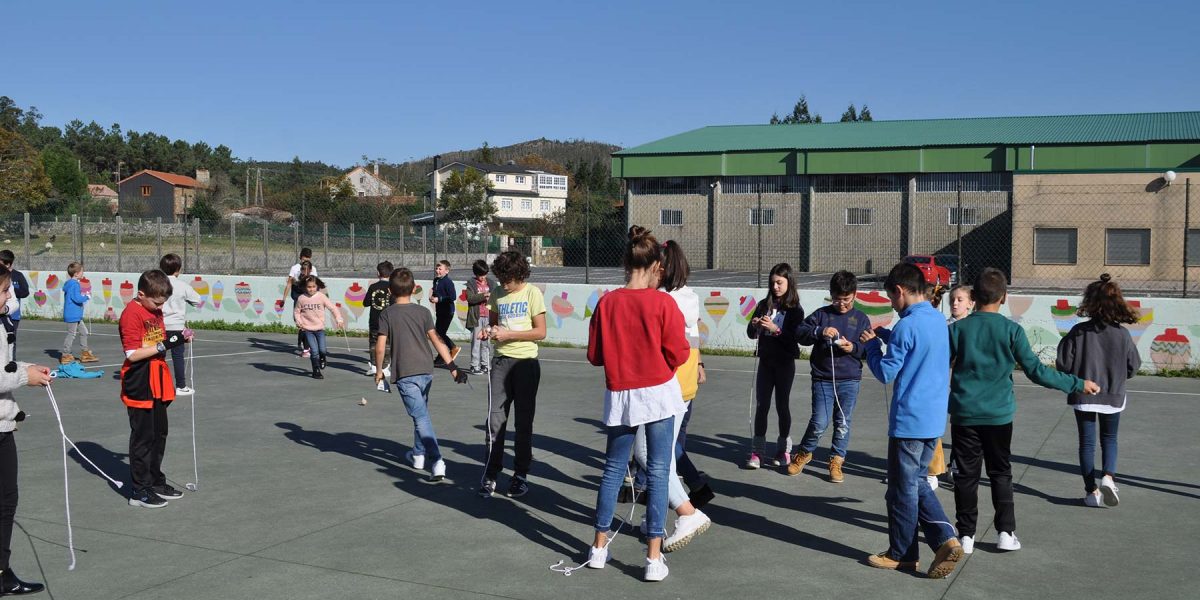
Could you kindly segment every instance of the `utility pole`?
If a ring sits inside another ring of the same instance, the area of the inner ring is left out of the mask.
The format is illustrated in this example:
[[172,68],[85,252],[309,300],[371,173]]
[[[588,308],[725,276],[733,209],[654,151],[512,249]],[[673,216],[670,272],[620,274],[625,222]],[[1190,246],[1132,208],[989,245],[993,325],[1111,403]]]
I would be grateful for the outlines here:
[[250,169],[248,168],[246,169],[245,188],[245,193],[244,206],[249,206],[250,201],[249,198],[250,174]]
[[261,177],[262,169],[258,167],[257,172],[256,182],[255,203],[256,206],[262,206],[263,202],[262,185]]

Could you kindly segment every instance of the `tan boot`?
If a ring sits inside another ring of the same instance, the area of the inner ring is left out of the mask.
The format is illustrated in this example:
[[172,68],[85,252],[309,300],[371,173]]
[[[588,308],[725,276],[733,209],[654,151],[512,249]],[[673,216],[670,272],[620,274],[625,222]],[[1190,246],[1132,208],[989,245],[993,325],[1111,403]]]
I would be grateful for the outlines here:
[[66,365],[76,361],[75,358],[72,354],[67,354],[62,354],[60,357],[60,364]]
[[793,456],[791,461],[787,466],[787,474],[790,476],[794,476],[800,474],[806,464],[812,460],[812,453],[808,452],[800,451]]
[[844,480],[844,475],[842,467],[845,461],[844,458],[836,455],[832,455],[829,460],[829,477],[831,482],[836,483],[842,483]]
[[80,362],[86,363],[99,362],[100,359],[89,350],[86,349],[82,351]]

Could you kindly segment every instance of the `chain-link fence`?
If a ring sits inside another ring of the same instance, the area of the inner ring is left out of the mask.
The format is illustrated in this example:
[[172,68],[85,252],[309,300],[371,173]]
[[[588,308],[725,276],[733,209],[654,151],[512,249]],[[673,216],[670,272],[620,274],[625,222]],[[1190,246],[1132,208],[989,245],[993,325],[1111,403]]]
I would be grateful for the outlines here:
[[616,284],[624,281],[620,263],[628,224],[646,225],[662,240],[674,239],[682,245],[694,270],[694,284],[741,287],[765,285],[766,273],[777,262],[791,263],[804,287],[824,287],[831,272],[844,268],[858,274],[864,289],[877,285],[895,263],[904,259],[922,266],[929,279],[951,284],[972,281],[985,266],[1004,270],[1016,291],[1076,293],[1102,273],[1111,273],[1130,293],[1195,297],[1200,295],[1200,215],[1194,214],[1191,183],[1186,176],[1171,184],[1147,174],[1126,174],[1110,182],[1083,175],[944,174],[908,176],[666,178],[629,181],[623,205],[591,198],[586,192],[568,202],[566,211],[520,224],[494,224],[492,229],[431,221],[429,215],[389,215],[375,223],[378,213],[345,211],[337,222],[274,222],[242,215],[181,223],[152,219],[90,218],[17,214],[0,217],[0,240],[17,255],[21,268],[40,270],[62,269],[73,260],[84,260],[90,270],[136,271],[154,266],[165,251],[183,255],[187,271],[238,274],[279,273],[294,263],[301,247],[313,249],[315,265],[323,275],[369,275],[381,259],[424,272],[445,258],[458,270],[512,247],[526,253],[539,281]]

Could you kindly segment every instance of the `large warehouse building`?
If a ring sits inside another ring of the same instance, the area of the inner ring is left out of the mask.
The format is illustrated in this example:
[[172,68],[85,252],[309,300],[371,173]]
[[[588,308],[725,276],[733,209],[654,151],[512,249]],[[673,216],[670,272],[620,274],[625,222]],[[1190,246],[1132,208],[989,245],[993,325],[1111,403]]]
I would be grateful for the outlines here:
[[662,237],[681,242],[696,267],[752,271],[785,260],[802,271],[825,272],[845,268],[864,274],[880,274],[905,255],[941,255],[950,263],[960,261],[966,277],[987,265],[1002,268],[1022,287],[1073,287],[1108,271],[1135,286],[1178,291],[1194,285],[1200,273],[1200,216],[1189,205],[1188,178],[1200,185],[1200,112],[1014,117],[706,127],[613,153],[612,173],[626,182],[629,222],[650,226]]

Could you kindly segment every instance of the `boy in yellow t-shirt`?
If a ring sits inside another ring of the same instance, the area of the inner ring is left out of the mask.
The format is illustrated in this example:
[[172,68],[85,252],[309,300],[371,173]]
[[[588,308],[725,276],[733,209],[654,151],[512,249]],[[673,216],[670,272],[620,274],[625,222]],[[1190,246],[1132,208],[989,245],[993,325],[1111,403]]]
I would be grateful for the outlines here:
[[515,406],[514,469],[507,495],[516,498],[528,493],[527,475],[532,461],[532,431],[540,373],[537,341],[546,337],[545,304],[542,291],[526,282],[530,272],[527,262],[519,251],[507,251],[497,256],[492,265],[492,272],[500,284],[491,294],[489,305],[490,327],[481,332],[481,339],[490,339],[496,344],[491,363],[489,393],[488,448],[485,460],[485,475],[478,493],[483,498],[492,497],[496,488],[496,479],[503,467],[504,443],[510,406]]

